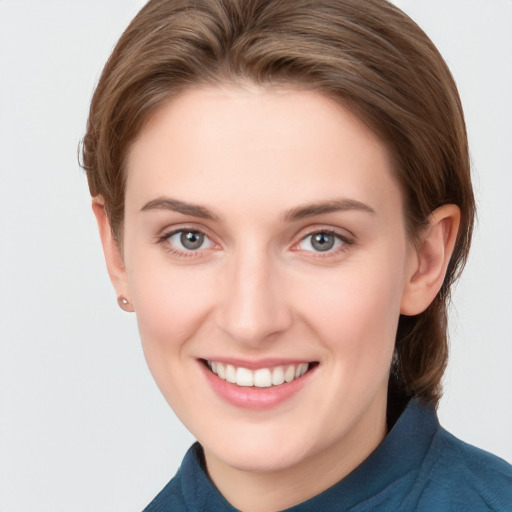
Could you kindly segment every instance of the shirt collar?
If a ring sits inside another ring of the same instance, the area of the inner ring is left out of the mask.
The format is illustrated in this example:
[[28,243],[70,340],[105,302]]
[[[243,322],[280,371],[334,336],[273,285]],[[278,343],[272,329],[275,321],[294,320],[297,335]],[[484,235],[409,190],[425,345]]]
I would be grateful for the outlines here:
[[[304,512],[314,510],[329,510],[333,503],[341,510],[345,510],[381,492],[387,487],[409,475],[420,467],[439,425],[435,411],[417,400],[411,400],[387,436],[371,455],[348,475],[336,484],[313,498],[288,509],[287,512]],[[216,488],[206,473],[202,448],[199,443],[195,443],[186,454],[181,469],[182,492],[190,510],[215,510],[219,512],[236,512],[236,509],[229,504]]]

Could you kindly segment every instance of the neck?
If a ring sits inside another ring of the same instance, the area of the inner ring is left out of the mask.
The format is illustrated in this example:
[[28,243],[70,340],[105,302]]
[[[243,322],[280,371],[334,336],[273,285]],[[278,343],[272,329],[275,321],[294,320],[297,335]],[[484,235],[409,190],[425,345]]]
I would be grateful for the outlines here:
[[205,450],[205,457],[209,476],[224,497],[236,508],[244,512],[273,512],[291,507],[312,498],[335,484],[349,474],[358,466],[374,451],[386,435],[386,406],[382,407],[370,408],[369,413],[364,415],[343,439],[323,450],[308,457],[292,467],[270,471],[251,472],[233,468]]

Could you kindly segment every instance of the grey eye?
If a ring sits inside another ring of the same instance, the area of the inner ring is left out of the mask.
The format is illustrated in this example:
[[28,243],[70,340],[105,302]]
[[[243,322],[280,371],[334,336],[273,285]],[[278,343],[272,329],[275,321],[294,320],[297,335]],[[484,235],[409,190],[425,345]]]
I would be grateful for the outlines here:
[[329,250],[333,248],[335,243],[335,238],[333,235],[326,233],[318,233],[311,236],[311,245],[315,250],[323,252]]
[[201,247],[204,241],[204,234],[199,232],[189,231],[181,231],[180,241],[183,247],[189,250],[195,250]]
[[203,233],[199,231],[189,230],[182,230],[176,232],[168,237],[167,240],[169,244],[179,251],[195,251],[199,249],[208,249],[213,245],[211,240]]
[[299,248],[304,251],[315,252],[326,252],[340,247],[346,242],[343,237],[334,233],[325,231],[318,231],[320,232],[313,233],[303,238],[299,245]]

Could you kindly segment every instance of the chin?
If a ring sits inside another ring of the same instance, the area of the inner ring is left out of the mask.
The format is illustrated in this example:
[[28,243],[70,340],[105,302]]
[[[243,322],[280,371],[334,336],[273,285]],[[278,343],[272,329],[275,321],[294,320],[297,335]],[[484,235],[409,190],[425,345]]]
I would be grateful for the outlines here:
[[253,436],[249,431],[236,439],[232,436],[226,435],[219,444],[218,439],[211,444],[206,439],[204,443],[200,441],[206,453],[211,454],[225,464],[240,471],[251,472],[275,472],[285,470],[299,464],[307,458],[309,450],[303,438],[291,439],[287,432],[280,435],[273,435],[268,432],[255,431]]
[[303,461],[303,455],[294,451],[291,453],[273,450],[269,453],[261,450],[243,450],[239,452],[234,451],[226,454],[222,454],[222,462],[227,465],[240,471],[255,473],[268,473],[284,471],[289,469],[299,464]]

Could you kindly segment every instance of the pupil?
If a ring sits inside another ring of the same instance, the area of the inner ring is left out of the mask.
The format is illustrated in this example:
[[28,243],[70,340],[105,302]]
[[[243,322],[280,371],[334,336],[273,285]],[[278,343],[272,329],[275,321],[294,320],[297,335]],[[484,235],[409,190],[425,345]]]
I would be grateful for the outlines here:
[[312,237],[312,242],[311,240],[312,245],[316,250],[321,251],[326,251],[332,248],[334,244],[334,236],[324,233],[318,233]]
[[183,232],[181,235],[180,240],[183,246],[188,249],[192,250],[197,249],[201,246],[204,240],[204,235],[198,232]]

